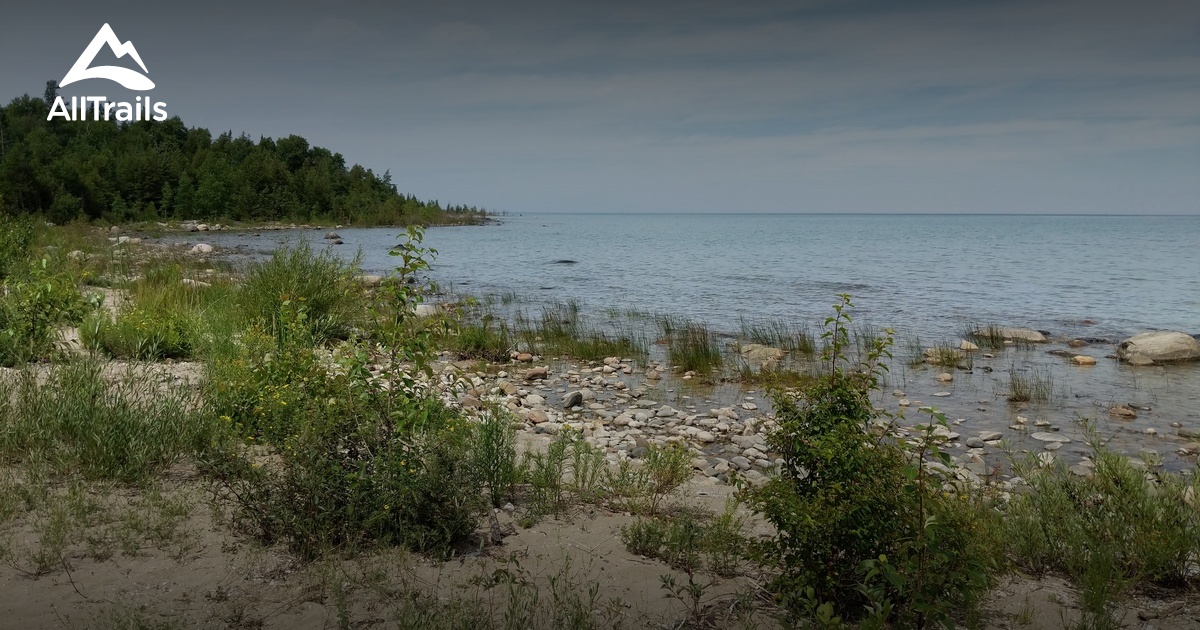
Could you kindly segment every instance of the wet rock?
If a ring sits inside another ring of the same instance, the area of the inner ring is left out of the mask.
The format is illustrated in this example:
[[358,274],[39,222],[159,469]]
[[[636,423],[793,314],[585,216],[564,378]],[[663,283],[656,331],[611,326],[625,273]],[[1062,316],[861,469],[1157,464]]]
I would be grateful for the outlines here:
[[324,237],[327,240],[335,240],[342,239],[338,233],[332,231],[327,233]]
[[959,349],[966,352],[974,352],[979,350],[979,346],[971,341],[966,340],[962,340],[960,344]]
[[1130,406],[1123,404],[1118,404],[1109,408],[1108,411],[1109,415],[1121,419],[1131,420],[1137,418],[1137,412]]
[[986,442],[1000,440],[1002,437],[1002,433],[995,431],[984,431],[979,434],[980,439]]
[[985,441],[979,437],[969,437],[965,442],[966,446],[970,448],[983,448],[985,445]]
[[1035,432],[1030,435],[1030,437],[1036,440],[1046,442],[1054,442],[1069,443],[1071,439],[1059,433],[1047,432]]
[[746,344],[741,347],[741,353],[744,358],[750,362],[759,363],[775,361],[776,362],[780,360],[785,356],[785,352],[781,349],[767,346],[760,344]]
[[1143,365],[1200,360],[1200,341],[1183,332],[1162,331],[1138,334],[1123,341],[1118,345],[1117,354],[1120,360],[1136,365]]
[[953,381],[953,375],[949,373],[941,373],[935,378],[939,382],[949,382]]
[[578,391],[572,391],[565,395],[563,399],[563,408],[570,408],[581,405],[584,401],[582,392]]
[[1001,327],[990,330],[983,329],[975,331],[977,335],[987,336],[989,332],[999,332],[1002,337],[1007,341],[1019,341],[1029,343],[1044,343],[1048,340],[1042,332],[1026,328],[1010,327]]
[[1200,439],[1200,430],[1180,427],[1177,432],[1180,437],[1191,439]]
[[1068,346],[1071,348],[1079,348],[1088,346],[1089,344],[1086,340],[1080,339],[1073,339],[1068,342]]
[[527,381],[546,379],[549,373],[548,367],[536,367],[530,369],[525,372],[524,377]]
[[1072,357],[1072,361],[1075,365],[1084,366],[1093,366],[1097,364],[1097,360],[1093,357],[1085,355],[1077,355]]

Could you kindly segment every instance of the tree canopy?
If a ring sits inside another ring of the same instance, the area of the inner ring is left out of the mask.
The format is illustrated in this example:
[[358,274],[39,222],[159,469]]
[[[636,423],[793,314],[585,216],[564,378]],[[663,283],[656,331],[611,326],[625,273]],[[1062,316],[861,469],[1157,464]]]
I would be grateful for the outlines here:
[[381,176],[357,164],[348,167],[342,155],[311,144],[296,134],[275,140],[266,136],[255,142],[245,134],[236,137],[229,131],[214,138],[207,128],[187,128],[178,116],[161,122],[47,121],[48,101],[25,95],[0,108],[0,212],[16,215],[37,214],[56,224],[80,220],[118,222],[183,219],[259,222],[269,221],[320,222],[363,225],[469,223],[482,222],[485,212],[474,207],[443,205],[399,193],[388,172]]

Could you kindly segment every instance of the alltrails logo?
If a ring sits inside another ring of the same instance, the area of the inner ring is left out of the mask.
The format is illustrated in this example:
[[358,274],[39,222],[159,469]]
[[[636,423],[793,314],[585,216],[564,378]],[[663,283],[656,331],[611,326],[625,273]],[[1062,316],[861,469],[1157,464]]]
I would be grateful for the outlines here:
[[[59,84],[60,88],[85,79],[105,79],[113,81],[130,90],[145,91],[153,89],[155,85],[148,77],[131,69],[117,66],[90,66],[96,56],[106,44],[117,58],[129,55],[147,75],[148,71],[131,40],[122,44],[108,23],[105,23]],[[115,120],[121,122],[144,120],[165,121],[168,117],[165,103],[152,101],[149,96],[137,96],[134,103],[110,101],[104,96],[71,97],[69,108],[64,97],[58,96],[52,106],[47,121],[60,117],[71,121],[90,120]]]

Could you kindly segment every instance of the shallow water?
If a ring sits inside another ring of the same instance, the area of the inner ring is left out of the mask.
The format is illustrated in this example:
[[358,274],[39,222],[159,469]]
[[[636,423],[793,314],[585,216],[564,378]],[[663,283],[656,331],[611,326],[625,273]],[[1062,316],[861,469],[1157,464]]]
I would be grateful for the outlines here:
[[[425,243],[439,252],[430,274],[448,291],[479,296],[507,296],[510,309],[535,309],[542,303],[575,300],[593,320],[603,323],[619,312],[666,313],[705,321],[718,331],[737,332],[740,320],[775,318],[818,325],[828,314],[838,292],[854,295],[856,321],[897,328],[897,355],[882,403],[895,406],[892,388],[903,389],[913,403],[908,420],[916,421],[916,400],[966,421],[957,429],[965,438],[984,430],[999,430],[1020,449],[1041,450],[1042,444],[1028,438],[1035,420],[1047,420],[1076,439],[1058,452],[1073,460],[1086,450],[1071,420],[1077,415],[1094,418],[1115,447],[1133,454],[1143,446],[1161,451],[1169,468],[1191,467],[1193,460],[1173,456],[1181,440],[1170,423],[1200,428],[1200,365],[1136,368],[1102,358],[1115,350],[1111,342],[1145,330],[1169,329],[1200,333],[1200,217],[787,215],[559,215],[506,216],[499,225],[429,229]],[[904,346],[919,338],[924,346],[957,341],[967,325],[985,323],[1024,326],[1049,332],[1055,343],[1033,348],[1000,350],[994,359],[977,358],[972,374],[957,370],[952,384],[936,383],[940,369],[906,366]],[[337,229],[345,244],[329,247],[348,258],[361,250],[365,272],[387,272],[396,262],[386,253],[398,240],[396,229]],[[218,232],[189,237],[254,256],[303,237],[324,245],[321,231]],[[1049,369],[1056,388],[1050,402],[1018,406],[1005,400],[1008,371],[1036,367]],[[1100,358],[1099,365],[1086,369],[1045,353],[1076,337],[1109,339],[1077,351]],[[1106,408],[1116,401],[1151,408],[1132,422],[1109,420]],[[739,395],[731,387],[696,394],[726,403]],[[1017,415],[1029,418],[1029,432],[1009,431]]]

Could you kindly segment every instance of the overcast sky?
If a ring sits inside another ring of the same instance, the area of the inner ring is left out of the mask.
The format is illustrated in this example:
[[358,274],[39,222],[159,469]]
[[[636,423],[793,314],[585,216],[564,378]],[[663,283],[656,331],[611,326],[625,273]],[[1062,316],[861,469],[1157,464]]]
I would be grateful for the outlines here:
[[[150,94],[190,125],[276,137],[296,133],[379,172],[390,169],[402,192],[509,212],[827,212],[1200,213],[1200,1],[916,1],[666,2],[438,2],[436,7],[398,2],[282,3],[212,2],[181,10],[164,2],[36,3],[0,10],[0,100],[41,92],[47,79],[61,79],[105,21],[122,41],[133,41],[157,86]],[[136,94],[95,78],[72,85],[63,94],[101,94],[131,102]]]

